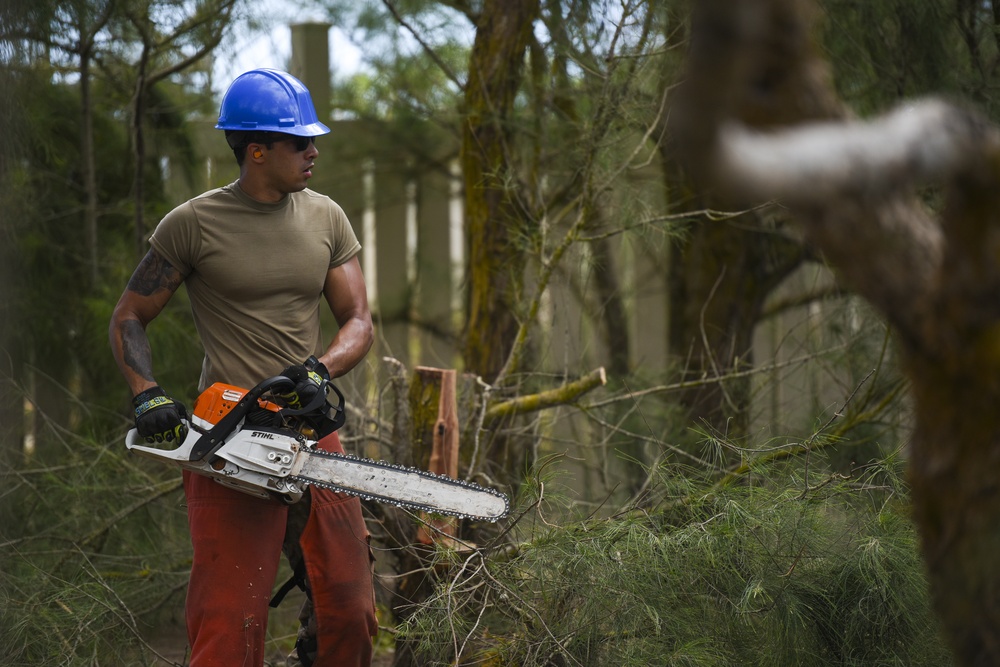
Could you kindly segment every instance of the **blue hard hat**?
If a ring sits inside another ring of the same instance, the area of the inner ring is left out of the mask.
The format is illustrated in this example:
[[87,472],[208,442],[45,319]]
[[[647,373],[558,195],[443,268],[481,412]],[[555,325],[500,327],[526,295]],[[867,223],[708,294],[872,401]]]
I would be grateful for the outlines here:
[[241,74],[230,85],[222,101],[220,113],[215,129],[239,131],[268,131],[300,136],[315,136],[328,133],[330,129],[318,120],[308,89],[296,78],[288,73],[272,69],[255,69]]

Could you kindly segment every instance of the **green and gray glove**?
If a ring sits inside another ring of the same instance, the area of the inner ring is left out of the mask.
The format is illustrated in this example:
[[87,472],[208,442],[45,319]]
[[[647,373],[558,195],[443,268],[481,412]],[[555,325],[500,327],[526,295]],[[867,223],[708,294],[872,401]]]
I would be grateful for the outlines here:
[[167,396],[160,386],[155,386],[142,392],[133,398],[137,433],[149,444],[183,442],[189,432],[187,411],[183,405]]

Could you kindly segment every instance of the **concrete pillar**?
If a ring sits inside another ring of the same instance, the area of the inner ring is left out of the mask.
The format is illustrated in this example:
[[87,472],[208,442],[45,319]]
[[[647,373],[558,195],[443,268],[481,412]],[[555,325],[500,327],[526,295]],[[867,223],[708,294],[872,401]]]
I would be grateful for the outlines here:
[[329,125],[331,110],[331,75],[329,57],[329,31],[332,25],[325,23],[302,23],[291,25],[291,52],[290,73],[301,80],[309,90],[320,122]]
[[[440,170],[428,169],[419,174],[418,235],[417,256],[419,285],[417,290],[419,319],[433,325],[441,333],[452,333],[452,290],[459,286],[451,284],[452,260],[451,255],[449,218],[451,202],[451,179],[449,174]],[[425,333],[420,337],[421,364],[451,368],[456,366],[454,346],[433,335]]]

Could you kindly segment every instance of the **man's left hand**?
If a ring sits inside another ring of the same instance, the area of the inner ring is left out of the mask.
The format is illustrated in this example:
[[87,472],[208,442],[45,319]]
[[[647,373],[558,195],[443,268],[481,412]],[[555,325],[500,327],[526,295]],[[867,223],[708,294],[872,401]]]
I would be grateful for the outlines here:
[[295,382],[293,389],[286,393],[279,395],[289,408],[297,410],[309,405],[319,391],[324,382],[330,380],[330,375],[324,364],[315,359],[315,357],[311,357],[301,364],[293,365],[286,368],[281,374]]

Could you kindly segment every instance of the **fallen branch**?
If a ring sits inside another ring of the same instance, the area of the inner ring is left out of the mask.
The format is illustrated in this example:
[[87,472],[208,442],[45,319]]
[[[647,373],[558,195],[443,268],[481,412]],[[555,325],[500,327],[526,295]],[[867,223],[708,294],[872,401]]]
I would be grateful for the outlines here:
[[485,421],[491,421],[505,417],[539,411],[558,405],[565,405],[573,402],[579,397],[599,386],[604,386],[607,382],[605,369],[601,367],[575,381],[565,384],[560,387],[535,394],[519,397],[493,405],[486,412]]

